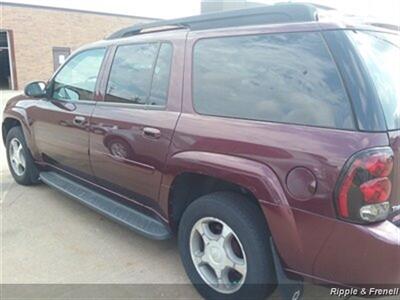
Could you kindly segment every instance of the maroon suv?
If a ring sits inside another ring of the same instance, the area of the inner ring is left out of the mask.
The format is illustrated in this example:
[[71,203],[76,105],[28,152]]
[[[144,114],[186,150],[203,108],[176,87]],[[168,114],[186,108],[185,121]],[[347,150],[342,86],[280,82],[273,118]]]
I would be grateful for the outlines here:
[[400,283],[400,44],[398,34],[375,27],[337,23],[322,18],[324,12],[313,6],[300,4],[289,4],[178,19],[130,27],[115,33],[106,39],[84,47],[75,52],[47,83],[35,82],[28,84],[23,95],[11,99],[5,108],[2,129],[11,174],[19,184],[30,185],[41,181],[138,232],[155,239],[166,239],[177,233],[180,253],[187,275],[205,298],[242,299],[248,297],[265,298],[282,282],[300,282],[304,279],[319,284],[358,287]]

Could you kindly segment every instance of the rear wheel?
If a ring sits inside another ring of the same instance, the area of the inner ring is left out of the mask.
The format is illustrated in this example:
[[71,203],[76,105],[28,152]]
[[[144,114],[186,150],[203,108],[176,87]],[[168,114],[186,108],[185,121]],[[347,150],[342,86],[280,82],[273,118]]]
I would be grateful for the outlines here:
[[201,295],[207,299],[264,299],[275,290],[275,274],[269,240],[269,235],[263,215],[257,206],[241,195],[229,192],[218,192],[201,197],[190,204],[183,214],[179,227],[178,242],[183,263],[189,277]]
[[7,159],[10,171],[13,177],[17,183],[24,185],[30,185],[35,184],[39,182],[39,173],[34,163],[33,159],[27,146],[25,140],[21,127],[12,127],[7,135],[6,142]]

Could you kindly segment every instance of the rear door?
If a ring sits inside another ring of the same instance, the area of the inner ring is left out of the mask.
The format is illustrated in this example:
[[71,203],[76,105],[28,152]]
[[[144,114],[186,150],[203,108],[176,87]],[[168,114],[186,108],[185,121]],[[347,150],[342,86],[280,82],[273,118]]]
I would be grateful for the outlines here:
[[97,103],[91,120],[92,126],[90,137],[90,156],[94,174],[99,184],[129,199],[151,205],[157,200],[166,157],[174,130],[180,113],[183,64],[179,61],[182,56],[183,48],[181,44],[183,40],[178,39],[173,41],[138,41],[132,44],[128,43],[115,47],[108,66],[108,76],[105,76],[103,101]]

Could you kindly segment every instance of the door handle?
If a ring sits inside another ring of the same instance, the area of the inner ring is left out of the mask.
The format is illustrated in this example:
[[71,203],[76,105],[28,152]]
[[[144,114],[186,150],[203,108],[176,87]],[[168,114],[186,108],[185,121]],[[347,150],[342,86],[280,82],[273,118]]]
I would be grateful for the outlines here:
[[152,138],[157,139],[161,137],[161,133],[159,129],[156,128],[146,127],[142,129],[144,136]]
[[73,123],[76,125],[81,125],[85,123],[86,119],[85,117],[81,116],[75,116],[73,120]]

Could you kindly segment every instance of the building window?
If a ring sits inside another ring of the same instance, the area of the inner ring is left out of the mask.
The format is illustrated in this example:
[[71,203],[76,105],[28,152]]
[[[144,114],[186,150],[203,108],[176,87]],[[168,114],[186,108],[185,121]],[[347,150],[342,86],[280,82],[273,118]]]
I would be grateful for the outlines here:
[[12,74],[12,65],[10,52],[8,32],[6,31],[0,31],[0,90],[3,89],[13,89]]
[[67,47],[53,47],[53,61],[54,71],[58,69],[66,60],[71,53],[71,49]]

